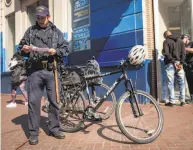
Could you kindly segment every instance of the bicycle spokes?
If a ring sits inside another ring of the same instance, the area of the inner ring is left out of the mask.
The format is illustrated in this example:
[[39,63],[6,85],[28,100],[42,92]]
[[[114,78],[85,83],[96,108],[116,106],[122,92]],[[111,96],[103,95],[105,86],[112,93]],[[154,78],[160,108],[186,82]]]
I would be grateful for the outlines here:
[[120,110],[115,112],[118,117],[117,121],[118,120],[120,128],[126,136],[133,140],[139,141],[141,143],[146,143],[146,141],[149,141],[155,139],[155,138],[160,132],[161,126],[163,122],[159,119],[163,117],[162,116],[158,109],[156,102],[153,101],[151,96],[150,98],[148,94],[140,91],[136,93],[136,97],[133,96],[128,93],[127,95],[120,100],[119,109]]

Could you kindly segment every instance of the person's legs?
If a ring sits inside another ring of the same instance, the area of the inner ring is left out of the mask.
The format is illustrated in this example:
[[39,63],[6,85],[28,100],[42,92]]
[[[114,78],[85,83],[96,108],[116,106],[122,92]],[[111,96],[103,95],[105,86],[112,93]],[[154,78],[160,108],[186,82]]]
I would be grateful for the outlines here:
[[16,98],[16,94],[17,94],[16,90],[12,89],[11,95],[12,99],[12,103],[15,103]]
[[17,92],[16,92],[18,85],[14,84],[12,84],[11,97],[11,102],[5,106],[8,108],[15,108],[17,105],[15,101],[16,100],[16,96]]
[[179,101],[180,99],[181,103],[185,103],[185,74],[183,69],[182,69],[178,71],[176,71],[176,75],[175,73],[179,87],[180,92]]
[[193,65],[189,72],[188,78],[188,82],[190,94],[191,96],[191,100],[193,100]]
[[55,133],[53,132],[58,132],[59,130],[59,107],[56,101],[56,97],[55,84],[54,75],[52,71],[50,71],[44,70],[44,73],[46,77],[45,79],[46,87],[47,94],[49,103],[49,109],[48,114],[49,122],[50,122],[48,127],[50,132]]
[[186,66],[185,69],[186,77],[189,89],[190,97],[191,95],[191,100],[193,100],[193,65],[192,67],[190,66]]
[[27,91],[25,89],[26,81],[23,81],[20,85],[19,87],[25,99],[25,106],[28,102],[28,98]]
[[44,83],[43,78],[44,78],[41,71],[37,71],[33,73],[28,77],[27,92],[28,90],[28,114],[29,132],[30,136],[38,136],[39,129],[40,117],[40,113],[41,99],[44,87]]
[[170,64],[166,65],[166,72],[168,84],[169,96],[169,102],[173,104],[175,103],[175,99],[174,86],[174,79],[175,69],[173,65],[174,64]]
[[[46,88],[49,104],[49,109],[48,113],[49,123],[48,127],[50,132],[50,135],[55,136],[53,137],[60,139],[62,139],[66,136],[58,129],[60,128],[59,123],[59,106],[56,101],[56,95],[55,82],[54,75],[52,71],[46,71],[45,69],[46,79],[45,77]],[[60,89],[60,85],[58,88]]]

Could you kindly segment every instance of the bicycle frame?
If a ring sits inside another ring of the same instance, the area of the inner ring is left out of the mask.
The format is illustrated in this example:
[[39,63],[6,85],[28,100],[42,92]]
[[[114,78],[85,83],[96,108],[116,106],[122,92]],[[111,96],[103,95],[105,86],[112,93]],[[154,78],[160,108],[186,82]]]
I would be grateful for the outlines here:
[[[135,117],[142,116],[143,114],[140,108],[139,107],[137,98],[135,92],[135,88],[132,83],[132,80],[130,79],[128,79],[128,77],[126,73],[126,69],[123,64],[119,66],[121,67],[121,69],[114,71],[105,73],[98,75],[92,75],[84,76],[84,78],[85,84],[82,85],[78,87],[78,88],[73,95],[71,99],[73,99],[75,95],[76,95],[78,91],[83,91],[85,88],[86,85],[86,90],[89,101],[89,105],[91,102],[91,100],[88,88],[88,81],[96,78],[108,76],[119,73],[122,73],[119,78],[118,77],[115,81],[103,97],[99,99],[99,102],[94,108],[95,111],[101,106],[106,99],[114,90],[121,82],[122,81],[124,80],[125,91],[129,91],[131,96],[133,97],[136,104],[137,110],[139,115],[137,115],[136,110],[134,104],[130,99],[129,102],[130,100],[132,110]],[[130,88],[127,86],[130,85]]]
[[[94,79],[95,78],[101,77],[108,76],[119,73],[122,73],[118,79],[117,78],[115,82],[114,82],[110,88],[102,98],[100,98],[99,102],[94,108],[95,112],[99,107],[100,109],[100,107],[106,99],[114,90],[119,84],[120,82],[124,80],[125,81],[124,83],[126,91],[129,91],[131,95],[134,99],[136,104],[137,109],[139,113],[139,115],[137,115],[134,104],[133,103],[130,99],[130,101],[133,113],[135,117],[142,116],[143,114],[139,107],[138,102],[136,95],[134,91],[135,91],[135,87],[133,86],[132,81],[131,79],[128,79],[128,77],[126,73],[126,69],[122,66],[122,68],[120,70],[116,71],[109,72],[102,74],[98,75],[94,75],[86,76],[85,79],[86,83],[87,93],[89,100],[89,104],[90,102],[90,97],[88,87],[87,81],[90,80]],[[130,89],[129,90],[128,85],[130,85]]]

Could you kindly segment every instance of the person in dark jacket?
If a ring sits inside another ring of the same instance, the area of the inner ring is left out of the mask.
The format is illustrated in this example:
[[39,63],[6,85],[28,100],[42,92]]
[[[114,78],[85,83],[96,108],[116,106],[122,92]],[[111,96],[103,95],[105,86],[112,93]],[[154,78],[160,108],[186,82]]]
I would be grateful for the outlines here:
[[185,48],[186,56],[185,63],[187,63],[183,66],[185,66],[185,72],[188,85],[191,98],[192,102],[193,100],[193,42],[190,41],[190,36],[188,34],[184,34],[183,36],[182,34],[182,39],[185,44]]
[[184,45],[183,41],[178,38],[173,37],[171,32],[169,31],[165,31],[164,34],[165,41],[163,43],[163,50],[162,52],[165,58],[164,59],[165,66],[167,77],[168,82],[169,98],[169,102],[164,105],[169,106],[173,106],[175,103],[174,81],[175,76],[179,85],[180,93],[179,99],[181,102],[181,106],[184,106],[185,104],[185,88],[184,75],[185,77],[183,66],[184,60],[185,58]]
[[16,91],[18,88],[18,86],[21,91],[25,99],[24,105],[28,106],[28,100],[27,91],[25,89],[26,82],[27,78],[25,67],[25,62],[24,58],[16,54],[14,54],[8,67],[11,72],[11,97],[12,99],[10,103],[5,106],[8,108],[15,108],[17,105],[15,101],[16,99],[16,93],[17,95]]
[[29,99],[28,108],[28,112],[29,138],[29,144],[34,145],[38,144],[38,139],[40,118],[40,114],[41,98],[43,93],[44,87],[46,88],[48,99],[50,103],[50,110],[48,114],[49,123],[48,128],[51,135],[56,138],[61,139],[65,137],[64,133],[60,131],[59,120],[59,107],[56,101],[55,81],[54,77],[53,68],[53,63],[55,58],[58,63],[63,64],[63,57],[68,55],[68,45],[64,38],[63,34],[53,23],[49,21],[50,17],[49,10],[46,6],[38,6],[36,9],[36,20],[37,18],[36,24],[28,29],[23,37],[20,42],[18,50],[18,53],[23,56],[29,57],[27,66],[28,82],[28,95]]

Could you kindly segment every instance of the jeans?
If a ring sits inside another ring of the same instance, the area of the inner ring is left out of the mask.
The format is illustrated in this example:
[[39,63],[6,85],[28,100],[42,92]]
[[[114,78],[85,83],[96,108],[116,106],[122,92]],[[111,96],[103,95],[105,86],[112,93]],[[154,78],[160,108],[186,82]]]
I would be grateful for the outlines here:
[[176,70],[173,64],[169,64],[165,66],[166,68],[167,79],[168,83],[169,97],[169,102],[174,103],[175,103],[175,98],[174,85],[175,77],[176,77],[178,85],[179,85],[180,94],[179,99],[181,102],[185,102],[185,79],[184,81],[185,75],[183,67],[181,70]]

